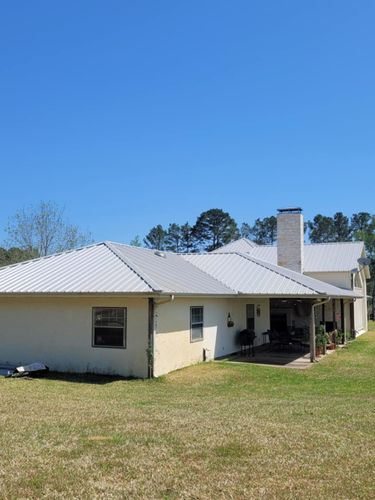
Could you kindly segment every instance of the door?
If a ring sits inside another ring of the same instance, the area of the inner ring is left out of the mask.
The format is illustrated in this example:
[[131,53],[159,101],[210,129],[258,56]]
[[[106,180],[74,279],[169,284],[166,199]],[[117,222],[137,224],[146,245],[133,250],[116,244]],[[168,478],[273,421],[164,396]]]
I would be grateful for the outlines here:
[[248,330],[255,331],[255,305],[253,304],[247,304],[246,307],[246,327]]

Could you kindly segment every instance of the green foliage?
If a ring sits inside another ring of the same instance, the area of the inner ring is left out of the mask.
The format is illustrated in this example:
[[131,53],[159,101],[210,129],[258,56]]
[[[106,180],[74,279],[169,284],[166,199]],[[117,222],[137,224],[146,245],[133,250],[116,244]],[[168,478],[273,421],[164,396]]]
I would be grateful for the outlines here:
[[336,331],[335,340],[336,344],[338,344],[343,343],[344,337],[344,332],[340,331],[342,330],[338,330]]
[[351,241],[351,236],[352,230],[349,222],[349,218],[341,212],[334,213],[332,227],[333,225],[333,233],[334,241],[341,242]]
[[257,218],[253,226],[251,226],[247,223],[243,223],[241,227],[241,235],[246,238],[253,239],[257,244],[262,245],[272,245],[276,242],[277,236],[277,219],[274,215],[263,219]]
[[181,226],[175,223],[171,223],[173,224],[170,224],[166,233],[165,241],[166,249],[173,252],[177,253],[181,251],[182,243],[182,235]]
[[314,217],[313,221],[308,221],[307,223],[309,231],[309,238],[312,243],[321,243],[332,242],[335,240],[334,233],[333,218],[329,217],[319,214]]
[[316,347],[326,347],[326,346],[329,342],[329,335],[326,333],[324,325],[319,325],[321,326],[316,327],[316,333],[315,337]]
[[186,223],[181,226],[180,225],[181,235],[181,251],[187,253],[192,253],[196,252],[197,248],[197,243],[194,232],[193,228],[187,223]]
[[229,214],[220,209],[215,208],[202,213],[197,220],[193,230],[195,238],[199,244],[204,250],[211,251],[216,249],[240,237],[237,225],[235,221]]
[[36,250],[28,251],[30,250],[24,250],[17,247],[12,247],[8,249],[2,248],[0,246],[0,267],[17,263],[36,258],[39,256]]
[[142,246],[142,242],[139,235],[137,235],[130,241],[130,245],[136,247],[140,247]]
[[144,239],[145,246],[152,249],[163,250],[165,249],[165,242],[167,233],[163,227],[159,224],[151,229]]

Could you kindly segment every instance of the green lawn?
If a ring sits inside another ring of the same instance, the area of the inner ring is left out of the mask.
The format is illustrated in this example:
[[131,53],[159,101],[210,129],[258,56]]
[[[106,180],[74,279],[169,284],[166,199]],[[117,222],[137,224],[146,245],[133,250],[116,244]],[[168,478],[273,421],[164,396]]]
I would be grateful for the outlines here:
[[0,379],[0,498],[7,498],[176,498],[375,498],[375,324],[371,332],[305,371],[218,362],[203,364],[179,371],[155,381],[126,381],[92,377],[43,379]]

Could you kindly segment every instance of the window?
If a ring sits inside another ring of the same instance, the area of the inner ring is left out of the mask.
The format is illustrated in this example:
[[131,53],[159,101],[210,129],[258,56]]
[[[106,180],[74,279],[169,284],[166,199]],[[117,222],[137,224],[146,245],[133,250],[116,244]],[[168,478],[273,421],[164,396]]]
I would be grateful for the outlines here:
[[203,331],[204,327],[203,318],[203,309],[202,305],[197,307],[191,307],[190,311],[191,319],[191,342],[203,340]]
[[255,329],[255,309],[254,304],[247,304],[246,307],[246,328],[249,330],[254,331]]
[[127,308],[120,308],[102,307],[100,308],[93,308],[93,347],[109,347],[126,348],[126,328]]

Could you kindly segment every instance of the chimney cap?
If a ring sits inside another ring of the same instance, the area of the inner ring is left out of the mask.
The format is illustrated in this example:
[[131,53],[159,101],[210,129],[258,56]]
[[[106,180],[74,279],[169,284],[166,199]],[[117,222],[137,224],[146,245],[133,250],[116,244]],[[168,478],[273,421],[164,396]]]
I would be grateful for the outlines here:
[[279,214],[287,213],[290,214],[301,214],[302,212],[302,208],[300,207],[288,207],[284,208],[279,208],[278,211]]

